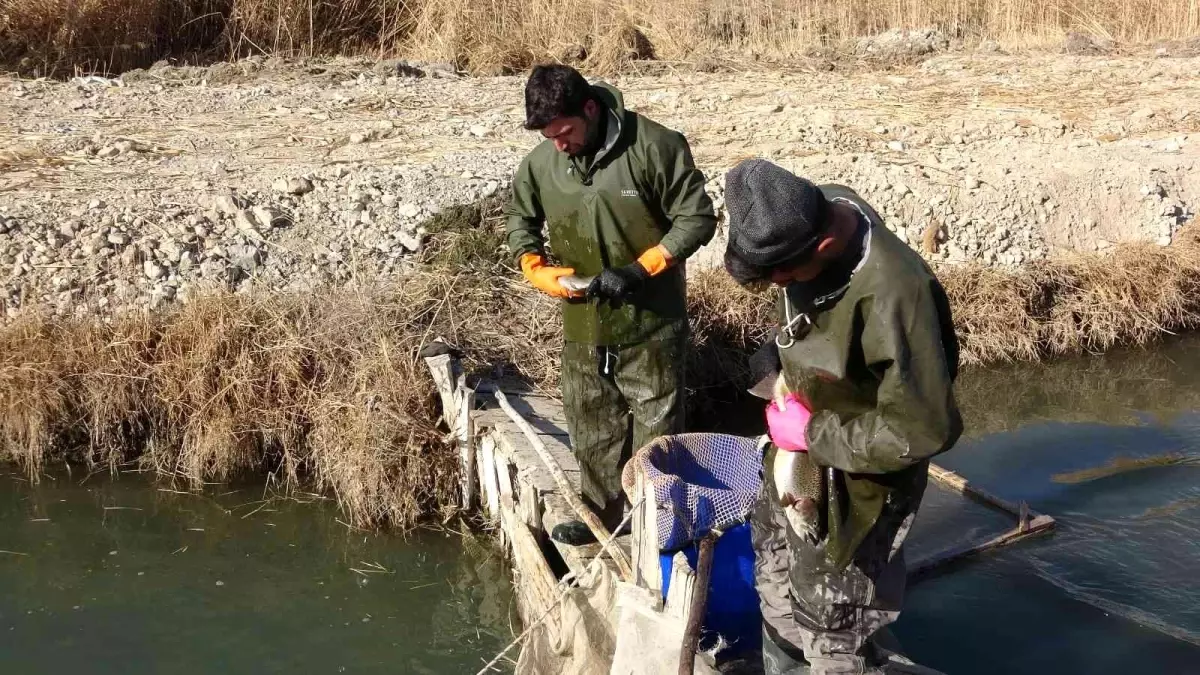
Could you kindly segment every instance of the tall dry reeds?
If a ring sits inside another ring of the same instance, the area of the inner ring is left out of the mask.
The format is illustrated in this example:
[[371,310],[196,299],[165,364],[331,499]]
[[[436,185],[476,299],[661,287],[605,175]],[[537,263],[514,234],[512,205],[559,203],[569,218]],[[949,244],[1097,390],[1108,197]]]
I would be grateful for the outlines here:
[[455,454],[442,444],[435,390],[419,352],[437,337],[463,349],[470,370],[551,382],[557,336],[555,302],[515,282],[503,263],[497,199],[481,204],[449,209],[428,226],[434,234],[421,268],[398,279],[379,279],[319,293],[225,293],[203,296],[163,313],[119,315],[110,321],[57,319],[33,311],[0,327],[0,460],[16,461],[37,477],[47,461],[70,457],[101,469],[133,465],[194,486],[227,479],[240,472],[271,473],[287,488],[302,484],[331,492],[354,523],[389,523],[403,527],[453,502],[457,482]]
[[973,364],[1035,359],[1087,351],[1100,352],[1118,346],[1141,346],[1172,331],[1190,330],[1200,326],[1200,242],[1194,229],[1181,233],[1169,248],[1148,244],[1125,244],[1106,254],[1075,254],[1033,263],[1017,270],[1004,271],[974,266],[942,268],[937,272],[948,293],[962,344],[964,362]]
[[205,480],[224,480],[239,471],[275,472],[284,483],[294,485],[303,477],[334,493],[355,522],[392,521],[403,525],[442,503],[453,486],[455,466],[446,453],[438,453],[429,379],[415,355],[439,306],[443,280],[415,278],[388,293],[347,291],[321,296],[210,296],[166,314],[127,316],[109,323],[57,321],[33,314],[0,329],[0,457],[17,460],[35,475],[47,459],[66,454],[106,467],[135,460],[141,467],[199,486]]
[[1057,45],[1070,30],[1124,43],[1182,39],[1200,35],[1200,0],[746,0],[671,0],[654,3],[608,0],[242,0],[4,0],[0,8],[0,65],[28,59],[25,67],[61,71],[74,66],[118,70],[197,50],[224,57],[261,53],[291,56],[348,54],[401,55],[450,61],[480,74],[519,70],[538,60],[581,61],[590,71],[615,71],[634,58],[657,57],[670,60],[698,60],[711,57],[785,59],[802,55],[814,48],[836,48],[860,37],[895,29],[938,28],[949,38],[990,39],[1015,47]]

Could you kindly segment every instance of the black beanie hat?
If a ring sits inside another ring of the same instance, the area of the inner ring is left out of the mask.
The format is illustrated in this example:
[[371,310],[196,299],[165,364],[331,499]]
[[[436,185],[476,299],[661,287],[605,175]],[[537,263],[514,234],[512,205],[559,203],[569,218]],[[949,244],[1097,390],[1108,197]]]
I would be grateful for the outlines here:
[[729,219],[729,239],[725,256],[725,268],[738,283],[744,284],[768,277],[773,270],[797,264],[811,252],[825,230],[828,207],[825,197],[815,184],[765,160],[749,159],[740,163],[727,173],[725,195]]

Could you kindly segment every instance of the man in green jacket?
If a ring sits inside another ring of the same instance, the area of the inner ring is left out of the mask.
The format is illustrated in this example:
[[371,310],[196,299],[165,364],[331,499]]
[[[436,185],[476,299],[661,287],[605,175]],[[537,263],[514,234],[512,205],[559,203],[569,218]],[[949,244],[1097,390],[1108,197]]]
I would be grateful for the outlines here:
[[[684,400],[683,371],[688,330],[684,261],[713,237],[716,220],[703,175],[695,166],[685,137],[625,108],[621,94],[608,84],[590,85],[577,70],[561,65],[535,67],[525,87],[526,129],[539,130],[546,140],[525,156],[513,179],[512,198],[506,212],[508,244],[530,284],[562,301],[564,344],[562,355],[562,393],[569,434],[581,468],[583,495],[610,529],[622,520],[621,470],[633,451],[658,436],[681,431]],[[551,534],[557,541],[577,545],[595,540],[581,521],[557,526]],[[559,280],[569,276],[591,280],[585,290],[571,289]],[[550,253],[561,262],[556,266],[548,261]],[[549,248],[541,231],[548,230]]]
[[[925,490],[929,459],[951,448],[963,430],[952,387],[958,368],[958,345],[945,292],[923,260],[885,227],[879,214],[850,188],[834,185],[818,186],[764,160],[747,160],[728,172],[726,190],[731,230],[724,263],[728,272],[742,285],[771,282],[781,287],[777,334],[751,360],[759,375],[780,372],[789,393],[767,406],[769,438],[764,460],[764,487],[752,516],[757,585],[764,617],[764,663],[767,674],[915,672],[911,663],[880,648],[881,630],[899,617],[905,584],[903,544]],[[808,460],[820,473],[807,512],[781,495],[779,483],[802,484],[778,467],[800,466]]]

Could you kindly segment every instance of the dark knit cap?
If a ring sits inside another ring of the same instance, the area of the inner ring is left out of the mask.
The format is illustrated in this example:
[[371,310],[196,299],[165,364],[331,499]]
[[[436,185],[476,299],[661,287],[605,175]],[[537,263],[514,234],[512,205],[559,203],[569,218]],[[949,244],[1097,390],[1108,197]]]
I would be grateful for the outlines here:
[[743,284],[768,278],[772,271],[800,264],[810,255],[825,230],[828,207],[825,197],[816,185],[764,159],[749,159],[740,163],[728,172],[726,178],[725,198],[729,220],[729,239],[725,256],[725,268],[737,282]]

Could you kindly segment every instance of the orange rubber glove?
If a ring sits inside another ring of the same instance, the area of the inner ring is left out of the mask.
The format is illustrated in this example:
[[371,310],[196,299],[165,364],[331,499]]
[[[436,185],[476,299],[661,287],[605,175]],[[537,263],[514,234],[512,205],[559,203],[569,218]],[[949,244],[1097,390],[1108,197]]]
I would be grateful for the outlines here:
[[551,296],[561,298],[568,298],[573,296],[570,292],[558,283],[558,278],[575,273],[573,268],[547,266],[544,257],[535,253],[524,253],[520,259],[520,266],[525,277],[534,287]]
[[658,245],[646,251],[638,258],[637,262],[649,273],[650,277],[654,277],[666,270],[673,264],[673,260],[669,252],[662,245]]

